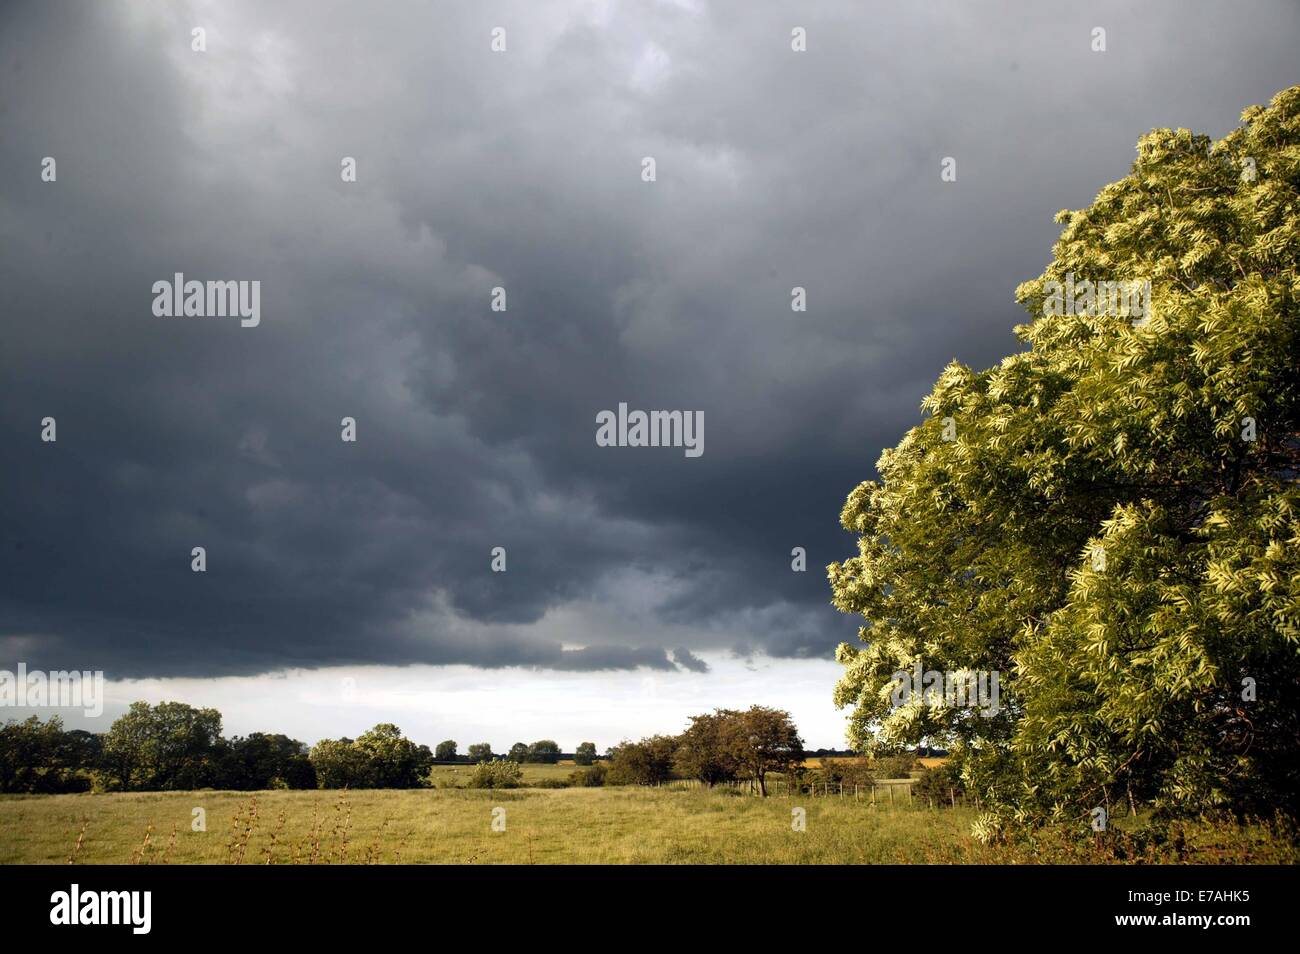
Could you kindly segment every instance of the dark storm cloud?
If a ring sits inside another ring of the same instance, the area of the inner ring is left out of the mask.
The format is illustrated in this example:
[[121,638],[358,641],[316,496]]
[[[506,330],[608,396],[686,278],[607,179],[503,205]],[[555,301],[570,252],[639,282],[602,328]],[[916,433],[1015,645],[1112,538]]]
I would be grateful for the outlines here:
[[702,673],[708,672],[710,668],[707,662],[695,655],[688,649],[684,647],[679,647],[672,652],[672,661],[685,670]]
[[[918,402],[949,358],[984,366],[1014,348],[1012,290],[1047,261],[1057,208],[1078,207],[1127,170],[1137,135],[1158,124],[1224,134],[1244,107],[1295,81],[1293,44],[1300,18],[1293,3],[1093,5],[1087,13],[1041,4],[934,4],[894,10],[846,2],[802,6],[682,3],[232,4],[190,13],[183,4],[7,4],[0,16],[0,295],[0,441],[0,650],[36,665],[106,668],[112,675],[230,673],[338,663],[455,662],[564,669],[703,668],[700,650],[821,657],[857,627],[830,609],[822,566],[852,551],[836,520],[843,498],[918,415]],[[152,317],[150,285],[179,271],[191,278],[261,280],[262,325]],[[618,405],[704,411],[706,454],[596,447],[595,414]],[[808,28],[809,52],[790,53],[790,26]],[[1092,26],[1108,28],[1108,53],[1088,51]],[[791,286],[808,288],[809,312],[790,312]],[[957,157],[958,182],[939,182],[939,159]],[[341,157],[357,157],[359,182],[339,181]],[[191,546],[207,549],[208,573],[189,572]],[[488,51],[493,26],[507,27],[508,53]],[[58,443],[39,442],[42,417],[58,419]],[[341,417],[357,418],[358,443],[339,441]],[[509,311],[488,310],[494,285],[507,287]],[[208,29],[208,53],[189,50],[193,26]],[[58,183],[39,181],[45,155],[58,159]],[[792,547],[807,548],[808,572],[790,572]],[[658,182],[639,181],[644,155],[657,158]],[[507,573],[489,571],[494,546],[507,548]]]

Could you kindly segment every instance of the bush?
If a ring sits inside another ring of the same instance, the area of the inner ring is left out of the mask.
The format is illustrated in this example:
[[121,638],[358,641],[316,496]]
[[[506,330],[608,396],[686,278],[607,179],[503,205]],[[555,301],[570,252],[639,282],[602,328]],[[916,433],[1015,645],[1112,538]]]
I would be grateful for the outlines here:
[[953,758],[933,768],[923,769],[919,779],[913,786],[913,793],[918,798],[932,800],[936,806],[949,806],[953,795],[959,797],[964,795],[959,763]]
[[89,774],[82,771],[63,769],[53,769],[34,775],[29,792],[41,794],[59,794],[88,792],[92,790],[92,780]]
[[607,767],[602,763],[597,763],[588,767],[579,769],[570,774],[568,784],[573,787],[600,787],[605,785],[607,773]]
[[875,776],[870,765],[866,759],[841,759],[822,758],[820,767],[809,774],[809,781],[815,785],[829,785],[834,787],[842,784],[849,787],[856,785],[867,786],[874,784]]
[[522,786],[522,771],[518,763],[506,760],[478,763],[467,781],[467,788],[496,789],[516,788]]

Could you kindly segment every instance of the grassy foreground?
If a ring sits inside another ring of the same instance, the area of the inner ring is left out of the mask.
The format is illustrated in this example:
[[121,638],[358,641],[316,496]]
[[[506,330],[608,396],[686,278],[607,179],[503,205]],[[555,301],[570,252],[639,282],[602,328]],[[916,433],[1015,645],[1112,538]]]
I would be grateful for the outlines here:
[[[715,792],[633,788],[489,791],[480,790],[204,792],[0,796],[0,863],[245,863],[881,863],[1007,863],[1115,861],[1084,838],[1063,835],[1032,845],[982,846],[969,835],[974,809],[935,810],[879,807],[836,798],[755,798]],[[1163,848],[1140,860],[1196,862],[1296,862],[1295,845],[1270,827],[1191,826],[1176,856]],[[190,831],[194,808],[205,810],[207,832]],[[791,830],[794,807],[806,809],[806,832]],[[505,810],[506,831],[491,831],[494,808]]]

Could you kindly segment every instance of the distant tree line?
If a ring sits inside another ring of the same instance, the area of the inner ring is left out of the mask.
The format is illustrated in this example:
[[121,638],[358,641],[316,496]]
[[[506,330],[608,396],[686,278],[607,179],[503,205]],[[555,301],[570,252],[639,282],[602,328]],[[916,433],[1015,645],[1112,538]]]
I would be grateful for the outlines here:
[[[356,738],[323,739],[312,746],[281,734],[253,733],[226,739],[219,711],[178,702],[135,703],[103,734],[64,729],[58,716],[44,722],[36,717],[0,725],[0,793],[37,793],[214,789],[413,788],[431,785],[430,772],[435,762],[463,761],[477,765],[467,782],[471,787],[508,788],[523,785],[520,764],[557,764],[563,754],[554,739],[514,744],[505,755],[494,754],[488,742],[472,744],[460,758],[456,741],[445,740],[433,749],[408,739],[392,723],[381,723]],[[544,784],[559,786],[654,785],[675,778],[694,778],[710,785],[750,778],[765,795],[769,773],[795,771],[803,759],[802,743],[788,712],[756,706],[744,711],[719,709],[693,718],[684,733],[619,743],[600,762],[594,742],[582,742],[572,756],[576,767],[569,780],[547,779]]]
[[570,757],[562,752],[557,742],[547,739],[530,743],[518,742],[513,744],[505,754],[493,753],[489,742],[470,744],[464,756],[458,754],[458,744],[453,740],[446,740],[437,745],[434,752],[435,761],[441,763],[453,763],[458,762],[474,764],[496,760],[505,760],[517,763],[556,764],[568,756],[578,765],[591,765],[596,757],[596,745],[591,742],[582,742]]
[[[563,754],[554,739],[514,744],[507,755],[495,755],[488,743],[471,744],[462,757],[454,740],[441,741],[434,750],[405,738],[395,724],[381,723],[356,738],[324,739],[312,746],[281,734],[255,733],[226,739],[222,734],[222,716],[216,709],[195,707],[181,702],[136,703],[103,734],[64,729],[62,719],[11,721],[0,726],[0,793],[67,793],[93,790],[120,791],[189,790],[207,788],[239,790],[333,788],[414,788],[429,784],[429,772],[435,762],[491,763],[496,762],[556,764]],[[584,741],[573,755],[576,766],[592,766],[597,752],[594,743]]]
[[315,788],[319,780],[307,746],[282,734],[253,733],[228,739],[221,735],[221,714],[214,709],[198,708],[174,701],[154,706],[138,701],[103,735],[79,730],[65,730],[58,716],[44,723],[36,717],[0,726],[0,792],[59,793],[96,789],[114,791],[181,790],[204,788],[251,790],[270,788]]

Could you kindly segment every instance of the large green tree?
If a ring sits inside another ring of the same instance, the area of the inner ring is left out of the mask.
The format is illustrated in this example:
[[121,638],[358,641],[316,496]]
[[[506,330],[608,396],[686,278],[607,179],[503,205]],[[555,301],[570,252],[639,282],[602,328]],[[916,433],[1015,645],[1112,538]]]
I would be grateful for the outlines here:
[[558,762],[560,751],[558,744],[553,740],[540,740],[530,744],[525,761],[535,763],[554,764]]
[[439,761],[455,761],[457,757],[457,743],[453,740],[446,740],[437,744],[435,751],[435,758]]
[[367,770],[366,761],[361,752],[356,748],[352,739],[346,737],[339,739],[321,739],[310,749],[310,760],[320,788],[327,789],[365,787]]
[[582,742],[576,747],[574,763],[579,766],[590,766],[595,762],[597,751],[594,742]]
[[673,764],[678,741],[674,736],[658,735],[645,738],[637,742],[624,741],[610,750],[607,783],[611,785],[660,785],[673,777]]
[[63,766],[63,755],[67,745],[60,718],[54,717],[44,724],[35,715],[24,721],[9,721],[0,727],[0,793],[43,791],[47,787],[43,783],[47,775],[57,773]]
[[734,771],[742,778],[752,778],[757,784],[761,795],[767,797],[767,775],[773,772],[790,774],[803,760],[803,743],[788,711],[755,705],[746,710],[735,712],[719,710],[720,719],[718,729],[723,765],[734,766]]
[[[1175,811],[1296,809],[1300,793],[1300,331],[1298,324],[1300,228],[1300,86],[1243,113],[1243,125],[1220,141],[1184,130],[1158,129],[1141,138],[1130,175],[1104,188],[1089,209],[1058,214],[1064,228],[1045,273],[1016,290],[1032,319],[1015,330],[1027,348],[983,372],[950,363],[922,405],[930,416],[879,458],[879,479],[856,487],[842,511],[842,524],[859,537],[857,556],[828,568],[836,606],[865,617],[861,647],[841,646],[836,704],[852,707],[850,742],[884,752],[928,740],[953,747],[969,785],[994,804],[1026,816],[1071,815],[1132,796]],[[897,705],[894,676],[919,664],[927,671],[992,670],[1002,674],[998,713],[916,697]],[[1150,282],[1149,308],[1140,312],[1081,294],[1109,282]],[[1059,289],[1069,285],[1081,293],[1075,307],[1063,309]]]
[[728,721],[738,719],[741,713],[731,710],[719,709],[714,712],[690,717],[690,725],[678,738],[678,744],[674,759],[674,767],[681,776],[698,780],[710,787],[718,783],[735,779],[740,769],[738,761],[728,744],[730,740],[726,728]]
[[254,732],[245,737],[234,737],[226,747],[226,756],[222,763],[221,786],[238,790],[253,790],[279,787],[297,789],[315,788],[318,783],[309,756],[309,748],[303,743],[281,734]]
[[132,703],[127,712],[113,723],[103,742],[103,764],[110,778],[123,789],[180,790],[212,786],[221,779],[221,764],[225,757],[221,715],[216,709],[195,707],[179,702],[163,702],[153,707],[144,701]]
[[310,759],[320,788],[417,788],[423,786],[433,763],[433,755],[427,745],[419,745],[404,737],[396,724],[380,723],[356,739],[322,740],[311,748]]

